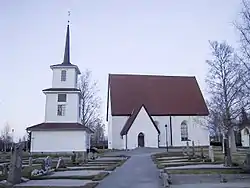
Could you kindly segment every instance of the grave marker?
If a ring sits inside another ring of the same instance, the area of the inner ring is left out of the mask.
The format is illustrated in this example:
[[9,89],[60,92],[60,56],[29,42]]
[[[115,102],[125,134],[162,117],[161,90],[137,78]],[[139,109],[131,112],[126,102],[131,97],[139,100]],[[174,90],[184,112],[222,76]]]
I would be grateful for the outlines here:
[[192,156],[195,156],[195,145],[193,140],[192,143]]
[[60,156],[56,166],[56,169],[61,168],[66,168],[66,166],[63,159],[62,159]]
[[187,155],[190,156],[190,151],[189,142],[187,140],[186,145],[187,151]]
[[211,162],[214,162],[215,158],[214,160],[214,153],[213,146],[209,146],[209,160],[210,158]]
[[7,181],[12,184],[16,184],[21,182],[22,172],[22,157],[23,145],[21,144],[17,144],[19,145],[15,145],[13,150],[12,153],[10,166],[10,170],[9,172]]

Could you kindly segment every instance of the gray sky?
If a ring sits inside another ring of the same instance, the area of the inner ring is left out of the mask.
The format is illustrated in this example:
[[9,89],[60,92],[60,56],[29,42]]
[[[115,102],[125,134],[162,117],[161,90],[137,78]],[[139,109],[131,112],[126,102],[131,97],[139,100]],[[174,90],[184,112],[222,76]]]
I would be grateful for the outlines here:
[[52,64],[62,63],[63,57],[67,19],[67,11],[71,10],[71,62],[78,65],[82,72],[86,67],[93,72],[93,78],[99,82],[100,94],[103,100],[103,117],[105,114],[108,73],[130,73],[176,75],[195,75],[202,90],[206,87],[204,81],[206,70],[205,60],[209,58],[210,53],[208,40],[226,40],[231,44],[235,45],[237,41],[237,34],[232,24],[237,17],[240,9],[240,0],[135,0],[71,0],[46,0],[42,1],[22,0],[0,0],[0,16],[1,20],[0,33],[0,52],[1,57],[0,80],[0,129],[7,121],[15,131],[15,138],[21,137],[25,132],[26,127],[44,121],[45,96],[41,90],[52,86],[52,72],[49,67]]

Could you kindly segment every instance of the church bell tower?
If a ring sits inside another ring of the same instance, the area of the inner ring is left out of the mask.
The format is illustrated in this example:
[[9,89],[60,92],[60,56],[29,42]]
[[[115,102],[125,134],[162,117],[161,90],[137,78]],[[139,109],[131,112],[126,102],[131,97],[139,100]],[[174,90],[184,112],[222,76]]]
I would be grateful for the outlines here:
[[53,72],[52,84],[52,88],[44,89],[43,92],[46,96],[45,113],[45,123],[81,123],[81,104],[82,100],[81,93],[77,85],[78,76],[81,74],[79,69],[77,65],[72,64],[70,61],[70,28],[68,23],[67,27],[65,49],[63,62],[60,64],[51,65],[50,67]]

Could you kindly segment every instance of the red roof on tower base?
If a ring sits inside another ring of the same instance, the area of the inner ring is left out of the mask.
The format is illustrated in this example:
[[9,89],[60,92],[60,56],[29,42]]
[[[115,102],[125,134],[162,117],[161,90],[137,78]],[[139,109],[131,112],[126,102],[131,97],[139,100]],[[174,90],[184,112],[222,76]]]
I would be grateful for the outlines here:
[[144,75],[111,74],[110,73],[108,84],[111,103],[111,112],[113,116],[130,116],[134,108],[143,104],[147,107],[148,112],[150,116],[172,115],[181,116],[205,116],[209,114],[207,107],[200,89],[195,77],[181,76],[166,76]]
[[28,131],[38,131],[45,130],[49,131],[54,130],[60,131],[61,130],[82,130],[91,133],[93,133],[93,131],[89,128],[79,123],[42,123],[35,125],[31,126],[26,129]]

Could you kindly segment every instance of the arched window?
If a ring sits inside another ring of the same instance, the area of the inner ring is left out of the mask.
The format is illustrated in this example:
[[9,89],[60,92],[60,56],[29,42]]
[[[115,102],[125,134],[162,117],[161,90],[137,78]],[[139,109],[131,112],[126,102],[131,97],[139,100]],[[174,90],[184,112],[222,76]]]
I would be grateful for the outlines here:
[[249,131],[248,128],[245,128],[244,131],[244,135],[249,135]]
[[188,137],[188,127],[187,122],[185,119],[181,124],[181,141],[188,141],[189,140]]

